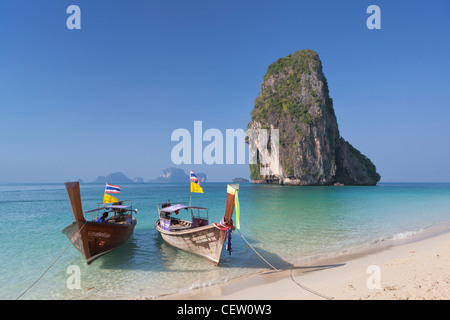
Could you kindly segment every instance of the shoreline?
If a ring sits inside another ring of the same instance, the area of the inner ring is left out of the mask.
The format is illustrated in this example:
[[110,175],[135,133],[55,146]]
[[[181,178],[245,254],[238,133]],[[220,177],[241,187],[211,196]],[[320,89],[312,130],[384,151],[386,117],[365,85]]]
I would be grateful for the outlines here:
[[322,300],[326,299],[347,300],[371,299],[392,300],[424,299],[431,300],[450,299],[450,230],[445,225],[440,228],[431,228],[408,237],[378,241],[367,247],[330,256],[304,259],[295,263],[292,268],[285,270],[268,270],[261,273],[247,275],[209,286],[150,298],[158,300],[275,300]]

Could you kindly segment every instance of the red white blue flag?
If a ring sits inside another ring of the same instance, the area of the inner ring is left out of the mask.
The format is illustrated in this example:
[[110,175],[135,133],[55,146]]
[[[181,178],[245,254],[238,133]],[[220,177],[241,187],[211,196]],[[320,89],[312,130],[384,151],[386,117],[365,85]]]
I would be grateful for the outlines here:
[[105,192],[106,193],[120,193],[121,189],[121,187],[119,186],[113,185],[106,183]]
[[199,185],[201,185],[200,181],[197,177],[193,172],[194,171],[190,170],[190,181],[195,183]]

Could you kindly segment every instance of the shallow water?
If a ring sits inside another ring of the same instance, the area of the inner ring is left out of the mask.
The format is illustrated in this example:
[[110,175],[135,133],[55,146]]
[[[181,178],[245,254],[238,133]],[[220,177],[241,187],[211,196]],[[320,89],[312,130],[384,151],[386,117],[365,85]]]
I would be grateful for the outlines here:
[[[438,227],[450,223],[450,183],[381,183],[375,187],[296,187],[269,185],[241,184],[239,195],[241,210],[241,232],[262,256],[278,269],[288,268],[294,263],[313,256],[324,255],[365,247],[385,239],[408,238],[430,227]],[[71,244],[48,272],[20,298],[25,299],[104,299],[153,297],[227,281],[233,278],[267,269],[268,265],[249,248],[237,231],[232,234],[233,255],[229,256],[227,251],[223,252],[220,267],[215,267],[201,259],[167,245],[153,227],[157,217],[157,202],[172,201],[189,201],[189,185],[143,183],[145,184],[124,184],[119,199],[131,199],[138,210],[138,223],[131,238],[121,247],[87,266],[83,257]],[[68,245],[68,240],[61,230],[73,221],[72,215],[64,184],[0,184],[0,229],[2,273],[0,277],[0,299],[15,299],[22,293],[52,264]],[[204,194],[193,194],[193,204],[209,208],[210,222],[219,222],[225,210],[226,183],[204,183]],[[83,211],[95,208],[103,198],[104,184],[81,184]],[[72,274],[67,272],[69,266],[79,266],[81,274],[81,289],[68,289],[67,281]]]

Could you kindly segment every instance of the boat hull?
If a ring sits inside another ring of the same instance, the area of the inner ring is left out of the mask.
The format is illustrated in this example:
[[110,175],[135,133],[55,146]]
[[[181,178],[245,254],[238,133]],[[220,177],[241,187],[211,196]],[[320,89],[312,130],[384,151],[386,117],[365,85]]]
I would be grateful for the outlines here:
[[227,231],[219,229],[212,224],[205,226],[177,231],[168,231],[161,228],[159,219],[154,225],[156,229],[161,235],[165,242],[179,249],[201,257],[209,261],[215,265],[219,264],[224,245],[227,235]]
[[119,247],[127,241],[133,232],[137,220],[133,217],[132,224],[126,224],[104,223],[98,223],[89,221],[85,222],[74,222],[62,230],[77,250],[81,252],[86,258],[88,264],[91,264],[95,260],[105,254]]

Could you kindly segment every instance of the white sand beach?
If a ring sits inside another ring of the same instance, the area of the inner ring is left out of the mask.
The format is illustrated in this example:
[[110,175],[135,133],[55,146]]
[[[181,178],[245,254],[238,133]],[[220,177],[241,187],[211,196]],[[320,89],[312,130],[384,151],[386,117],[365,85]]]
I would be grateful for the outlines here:
[[417,299],[438,300],[450,298],[450,232],[413,242],[397,244],[360,253],[325,259],[309,264],[298,265],[289,270],[267,272],[232,280],[228,282],[186,292],[164,296],[159,299],[207,300],[214,299],[228,299],[241,300],[245,299],[264,300],[280,299],[284,300],[303,299],[322,299],[355,300],[363,299],[402,300]]

